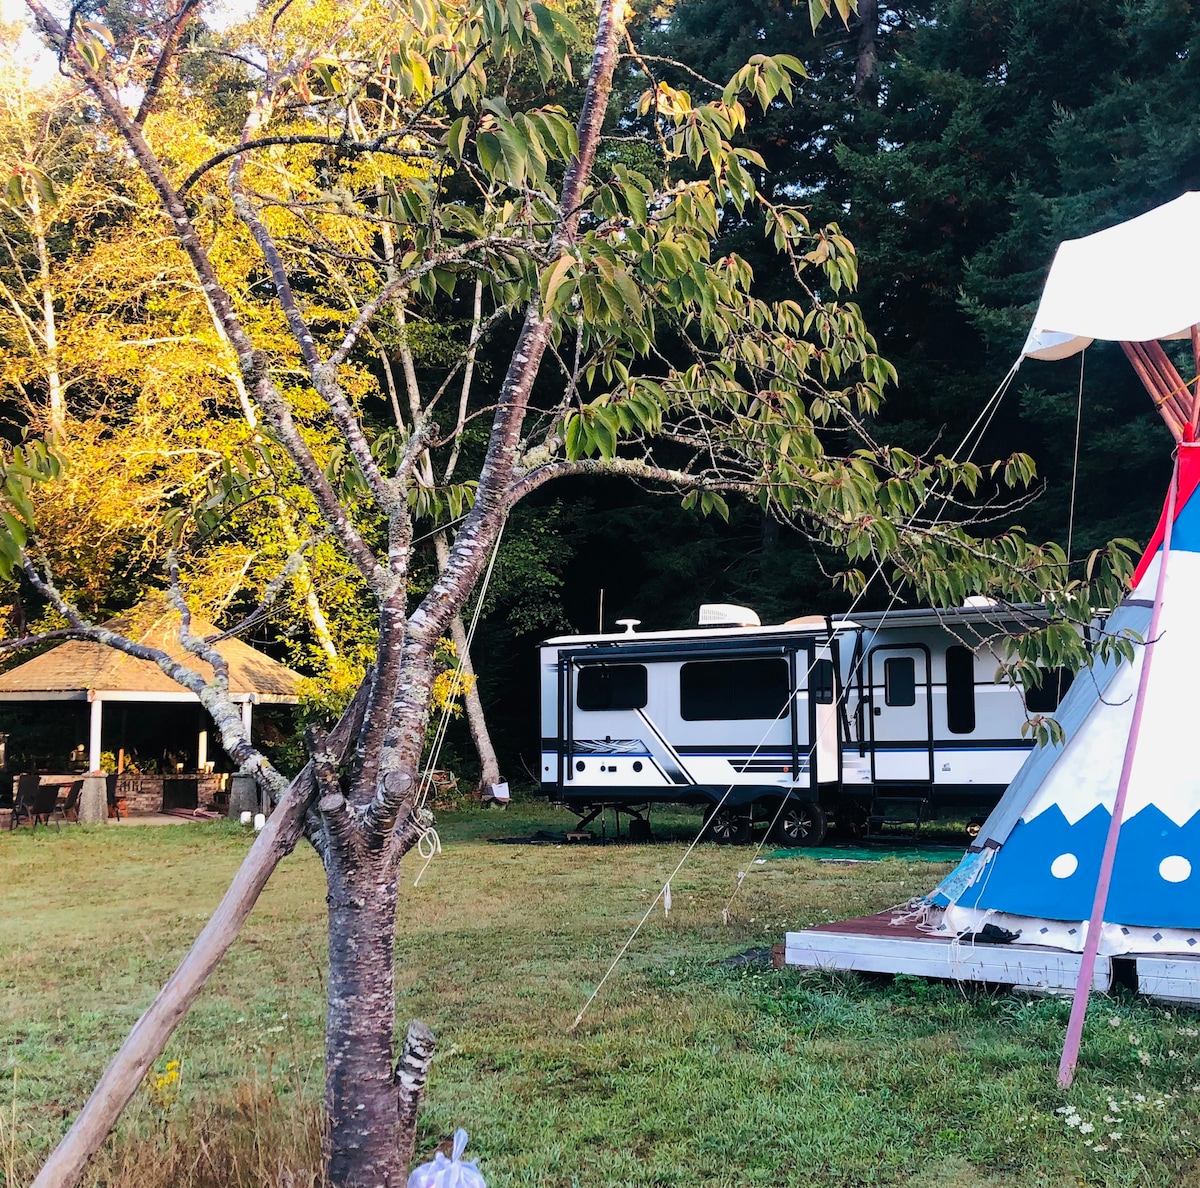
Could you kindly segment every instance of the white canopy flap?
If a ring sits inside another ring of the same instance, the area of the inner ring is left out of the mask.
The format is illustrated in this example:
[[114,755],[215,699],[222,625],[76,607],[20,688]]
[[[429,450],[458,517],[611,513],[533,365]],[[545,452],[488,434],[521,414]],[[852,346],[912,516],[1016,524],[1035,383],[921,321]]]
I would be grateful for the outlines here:
[[1191,326],[1200,322],[1200,193],[1191,192],[1128,221],[1080,239],[1063,241],[1056,254],[1022,355],[1043,359],[1061,359],[1079,352],[1096,339],[1133,342],[1189,337]]

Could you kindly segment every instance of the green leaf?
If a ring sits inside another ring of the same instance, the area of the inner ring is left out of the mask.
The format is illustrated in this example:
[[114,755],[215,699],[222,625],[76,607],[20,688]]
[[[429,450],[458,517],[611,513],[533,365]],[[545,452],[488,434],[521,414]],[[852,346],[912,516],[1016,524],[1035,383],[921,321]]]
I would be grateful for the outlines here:
[[583,418],[577,414],[573,414],[565,421],[565,438],[568,460],[575,460],[583,456],[586,445],[586,440],[584,432]]
[[26,527],[23,523],[6,510],[0,508],[0,516],[8,535],[19,549],[25,546],[27,539]]
[[500,140],[495,133],[488,131],[479,133],[476,139],[476,148],[480,164],[487,174],[493,177],[498,177],[503,158]]
[[457,160],[461,161],[465,151],[471,121],[469,116],[461,116],[453,122],[447,134],[447,147],[449,151]]
[[556,307],[556,297],[566,282],[575,263],[574,257],[569,254],[564,254],[542,273],[540,280],[540,287],[543,307],[545,311]]

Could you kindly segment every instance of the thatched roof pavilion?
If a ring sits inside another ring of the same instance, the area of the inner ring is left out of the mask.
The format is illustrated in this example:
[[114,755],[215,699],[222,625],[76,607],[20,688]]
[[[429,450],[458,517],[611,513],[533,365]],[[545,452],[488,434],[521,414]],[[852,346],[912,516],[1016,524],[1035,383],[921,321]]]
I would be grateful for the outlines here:
[[[0,701],[86,701],[90,703],[89,768],[94,771],[100,768],[104,702],[160,702],[199,703],[196,695],[176,684],[157,665],[90,641],[70,640],[0,675]],[[233,701],[241,703],[243,720],[249,731],[253,704],[296,704],[302,675],[238,639],[232,637],[215,645],[229,665],[229,688]],[[140,643],[158,648],[210,678],[213,669],[185,650],[179,640],[180,619],[176,611],[160,601],[142,605],[104,624]],[[219,629],[203,619],[193,615],[192,631],[201,636],[214,636]],[[208,740],[202,733],[198,767],[203,767]]]

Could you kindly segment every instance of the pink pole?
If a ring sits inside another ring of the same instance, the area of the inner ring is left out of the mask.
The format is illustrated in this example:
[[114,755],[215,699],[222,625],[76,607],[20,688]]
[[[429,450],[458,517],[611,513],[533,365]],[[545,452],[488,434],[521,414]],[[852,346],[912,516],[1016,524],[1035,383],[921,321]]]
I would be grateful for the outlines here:
[[[1067,1089],[1072,1083],[1081,1042],[1087,1004],[1093,977],[1127,793],[1138,740],[1162,605],[1178,487],[1179,459],[1176,455],[1168,496],[1159,574],[1132,719],[1110,825],[1107,835],[1085,942],[1058,1074],[1058,1085]],[[1179,448],[1198,448],[1186,443]]]

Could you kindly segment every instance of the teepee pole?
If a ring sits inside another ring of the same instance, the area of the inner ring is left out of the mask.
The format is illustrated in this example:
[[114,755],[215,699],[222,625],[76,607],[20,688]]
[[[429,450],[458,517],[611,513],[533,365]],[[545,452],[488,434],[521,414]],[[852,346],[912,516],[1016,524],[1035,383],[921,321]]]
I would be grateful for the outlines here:
[[1122,341],[1120,345],[1149,394],[1176,441],[1182,440],[1184,424],[1188,421],[1188,414],[1169,384],[1154,365],[1142,343]]
[[[1132,718],[1110,824],[1106,838],[1076,986],[1058,1074],[1058,1084],[1065,1089],[1072,1084],[1081,1041],[1090,988],[1092,982],[1127,794],[1139,736],[1163,600],[1179,481],[1179,456],[1177,452],[1169,488],[1159,573]],[[1199,448],[1186,443],[1182,448]]]
[[1190,422],[1194,430],[1200,420],[1200,325],[1194,324],[1190,328],[1190,335],[1193,355],[1194,371],[1194,392]]

